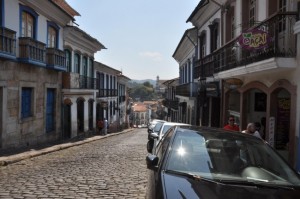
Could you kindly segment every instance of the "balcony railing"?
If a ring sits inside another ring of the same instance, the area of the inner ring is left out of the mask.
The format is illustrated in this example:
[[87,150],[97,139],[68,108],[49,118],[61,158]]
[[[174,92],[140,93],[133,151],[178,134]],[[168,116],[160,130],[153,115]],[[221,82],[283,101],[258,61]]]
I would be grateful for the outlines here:
[[79,88],[82,89],[95,89],[96,82],[96,78],[92,78],[80,75],[79,78]]
[[0,27],[0,57],[7,58],[16,58],[16,32],[12,30],[8,29],[4,27]]
[[197,95],[198,84],[196,83],[186,83],[188,84],[184,84],[177,86],[176,87],[176,95],[184,96],[189,97],[196,97]]
[[239,43],[239,37],[231,41],[211,54],[195,62],[195,66],[194,75],[195,78],[212,76],[213,74],[249,64],[260,61],[268,59],[274,57],[296,57],[296,36],[293,32],[293,27],[297,19],[297,14],[293,12],[289,12],[287,13],[279,13],[258,24],[250,28],[266,32],[270,38],[267,46],[256,50],[249,50],[242,47]]
[[54,48],[47,48],[46,51],[47,62],[47,67],[59,70],[66,71],[66,60],[64,51]]
[[97,94],[98,99],[100,97],[113,97],[117,96],[118,92],[117,94],[117,89],[97,89],[99,90]]
[[19,40],[19,57],[20,61],[24,61],[23,62],[46,66],[46,45],[43,43],[33,39],[34,38],[26,37],[20,37]]
[[77,73],[69,73],[65,72],[62,77],[63,79],[63,85],[62,85],[64,89],[95,89],[95,87],[96,79],[80,75]]

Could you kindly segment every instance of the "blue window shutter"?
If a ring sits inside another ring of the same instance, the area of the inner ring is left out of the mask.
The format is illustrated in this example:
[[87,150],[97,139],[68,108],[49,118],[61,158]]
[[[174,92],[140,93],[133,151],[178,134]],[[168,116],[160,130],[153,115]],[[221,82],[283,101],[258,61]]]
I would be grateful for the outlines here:
[[26,118],[32,116],[31,111],[31,105],[32,89],[30,88],[22,88],[22,99],[21,116],[22,118]]
[[46,132],[49,132],[54,131],[54,119],[55,103],[55,89],[47,89],[47,94],[46,111]]

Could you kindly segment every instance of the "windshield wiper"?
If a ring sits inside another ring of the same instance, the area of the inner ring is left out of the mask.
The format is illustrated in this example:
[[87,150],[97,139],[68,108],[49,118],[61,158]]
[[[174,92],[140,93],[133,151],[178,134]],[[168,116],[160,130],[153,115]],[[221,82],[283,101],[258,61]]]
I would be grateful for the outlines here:
[[238,185],[242,185],[255,186],[260,188],[264,188],[281,189],[294,190],[294,187],[287,185],[281,185],[273,183],[268,183],[271,181],[261,179],[251,178],[247,178],[247,180],[231,180],[225,179],[219,180],[222,182],[226,184]]
[[174,174],[187,177],[191,178],[195,180],[202,181],[210,182],[212,183],[223,184],[218,181],[207,178],[197,175],[190,173],[183,172],[174,170],[166,170],[165,172],[167,173]]
[[294,187],[290,186],[287,185],[287,186],[275,184],[273,183],[265,183],[270,181],[265,180],[261,180],[251,179],[244,180],[226,179],[211,179],[207,178],[197,175],[190,173],[173,170],[166,170],[165,172],[167,173],[174,174],[190,178],[195,180],[208,182],[217,184],[226,185],[245,186],[253,186],[261,188],[281,189],[292,190],[294,190]]

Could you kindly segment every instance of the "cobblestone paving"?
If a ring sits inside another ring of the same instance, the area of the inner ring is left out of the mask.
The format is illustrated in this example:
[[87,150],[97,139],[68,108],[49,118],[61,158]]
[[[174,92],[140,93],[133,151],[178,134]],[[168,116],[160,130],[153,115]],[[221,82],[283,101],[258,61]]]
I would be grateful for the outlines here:
[[80,198],[99,198],[108,199],[145,198],[147,186],[147,180],[148,172],[145,164],[147,135],[146,129],[136,129],[134,131],[110,137],[82,145],[40,156],[9,165],[5,167],[0,167],[0,198],[4,198],[8,199],[13,198],[21,199],[38,198],[63,198],[67,199]]

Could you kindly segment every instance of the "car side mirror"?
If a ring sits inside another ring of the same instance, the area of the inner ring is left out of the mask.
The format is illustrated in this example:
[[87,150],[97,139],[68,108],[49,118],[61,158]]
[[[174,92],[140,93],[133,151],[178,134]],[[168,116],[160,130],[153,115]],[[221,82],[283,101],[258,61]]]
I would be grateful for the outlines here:
[[157,168],[159,158],[155,155],[151,154],[149,154],[148,156],[147,154],[146,161],[147,167],[148,169],[156,171],[158,167]]
[[150,136],[152,139],[158,139],[158,137],[159,137],[157,133],[151,133]]

